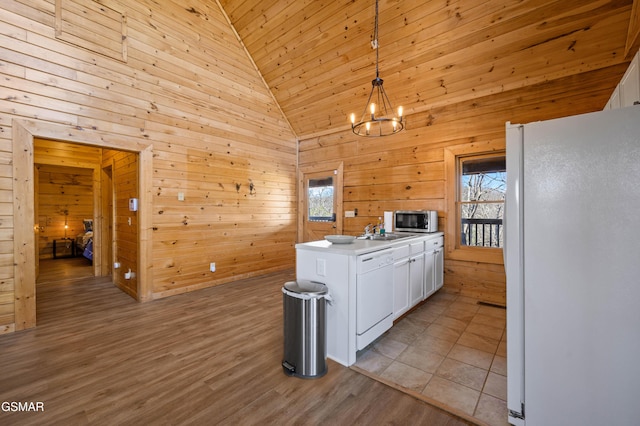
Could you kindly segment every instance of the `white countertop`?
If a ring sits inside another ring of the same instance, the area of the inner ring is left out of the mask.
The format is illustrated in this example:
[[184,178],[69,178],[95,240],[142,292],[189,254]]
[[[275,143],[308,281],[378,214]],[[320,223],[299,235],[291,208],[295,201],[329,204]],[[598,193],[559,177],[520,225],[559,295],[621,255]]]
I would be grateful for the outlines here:
[[309,250],[348,255],[360,255],[398,246],[409,244],[414,241],[420,238],[427,239],[443,236],[443,232],[437,232],[433,233],[419,233],[411,234],[411,237],[404,238],[386,241],[381,240],[356,239],[352,242],[347,244],[338,244],[332,243],[326,240],[321,240],[304,243],[299,243],[294,246],[298,250]]

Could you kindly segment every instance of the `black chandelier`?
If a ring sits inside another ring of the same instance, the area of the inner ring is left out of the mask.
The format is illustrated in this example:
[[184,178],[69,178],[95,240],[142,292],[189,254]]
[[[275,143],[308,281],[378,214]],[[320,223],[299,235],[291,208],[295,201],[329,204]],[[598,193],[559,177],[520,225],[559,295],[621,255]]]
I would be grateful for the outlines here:
[[397,110],[396,116],[393,107],[383,87],[383,81],[379,76],[379,65],[378,20],[378,0],[376,0],[375,7],[375,17],[374,32],[371,44],[376,51],[376,77],[372,82],[372,88],[363,112],[360,121],[356,122],[355,114],[351,113],[351,117],[352,130],[356,135],[368,137],[386,136],[400,132],[404,127],[402,114],[403,110],[401,106]]

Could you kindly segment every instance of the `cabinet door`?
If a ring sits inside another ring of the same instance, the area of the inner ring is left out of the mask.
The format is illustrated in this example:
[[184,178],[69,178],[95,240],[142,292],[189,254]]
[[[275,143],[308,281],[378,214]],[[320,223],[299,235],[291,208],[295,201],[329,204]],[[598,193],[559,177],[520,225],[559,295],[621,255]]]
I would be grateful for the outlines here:
[[410,262],[408,258],[406,258],[394,263],[394,274],[393,278],[394,284],[394,319],[399,317],[409,310],[409,274]]
[[435,290],[439,289],[443,286],[444,278],[444,253],[443,248],[438,248],[434,253],[434,284]]
[[424,283],[425,275],[424,273],[425,257],[424,253],[410,257],[409,273],[410,285],[410,307],[414,306],[424,299]]
[[609,109],[617,109],[621,107],[620,94],[620,85],[618,85],[615,89],[606,105],[604,109],[606,110]]
[[639,60],[638,54],[636,54],[629,67],[625,73],[619,85],[620,106],[623,107],[631,106],[635,104],[635,102],[640,102],[640,70],[638,62]]
[[434,272],[434,267],[435,251],[430,251],[425,253],[425,261],[424,272],[425,276],[424,283],[424,297],[425,299],[432,295],[435,291]]

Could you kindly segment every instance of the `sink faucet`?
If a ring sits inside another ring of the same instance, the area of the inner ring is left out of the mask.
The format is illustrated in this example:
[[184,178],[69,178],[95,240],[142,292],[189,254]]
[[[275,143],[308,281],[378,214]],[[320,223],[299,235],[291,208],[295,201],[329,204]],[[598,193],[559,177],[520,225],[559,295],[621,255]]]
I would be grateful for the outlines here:
[[377,227],[377,225],[374,225],[370,223],[371,224],[366,225],[364,229],[364,236],[367,237],[375,234]]
[[367,236],[372,235],[372,234],[374,231],[375,230],[372,224],[370,222],[369,224],[365,226],[364,231],[364,236]]

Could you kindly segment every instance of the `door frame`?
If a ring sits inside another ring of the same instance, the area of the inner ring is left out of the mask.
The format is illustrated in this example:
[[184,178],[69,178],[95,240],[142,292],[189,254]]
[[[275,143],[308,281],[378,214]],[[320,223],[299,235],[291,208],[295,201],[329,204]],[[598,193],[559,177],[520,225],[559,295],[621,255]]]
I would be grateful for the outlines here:
[[297,229],[297,243],[302,242],[304,238],[304,224],[306,215],[307,201],[307,195],[305,191],[305,176],[308,174],[332,170],[335,171],[335,180],[334,187],[336,223],[335,224],[337,233],[341,234],[343,229],[343,183],[344,163],[341,161],[337,162],[328,162],[316,163],[306,166],[298,168],[298,206]]
[[152,144],[133,138],[80,127],[49,123],[35,120],[12,119],[12,130],[14,251],[14,325],[16,331],[36,327],[36,270],[34,225],[35,221],[35,207],[34,156],[33,158],[34,137],[101,147],[138,153],[139,159],[138,183],[140,207],[138,213],[139,217],[138,242],[138,300],[143,302],[152,299],[151,261],[152,237],[151,229],[152,219]]

